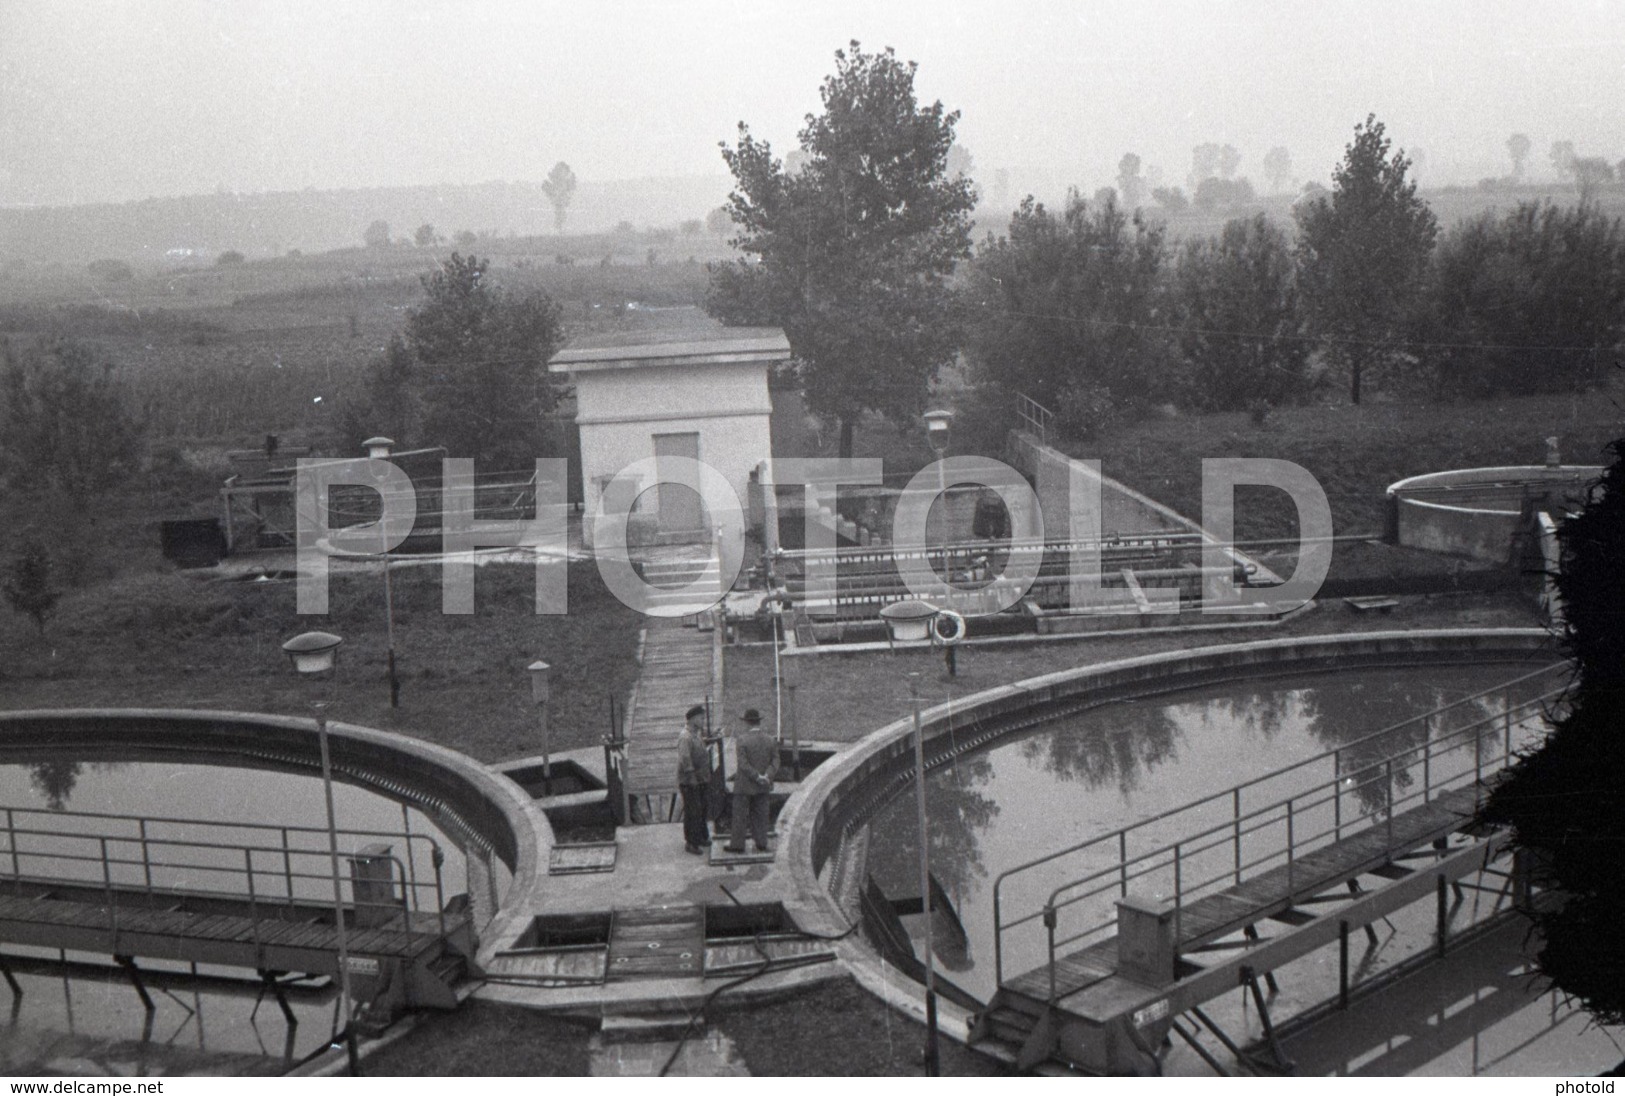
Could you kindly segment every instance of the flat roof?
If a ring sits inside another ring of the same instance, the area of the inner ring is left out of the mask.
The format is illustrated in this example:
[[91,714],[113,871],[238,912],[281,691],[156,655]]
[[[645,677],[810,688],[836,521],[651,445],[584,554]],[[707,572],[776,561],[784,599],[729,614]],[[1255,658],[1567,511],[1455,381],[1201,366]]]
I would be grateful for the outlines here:
[[548,363],[548,371],[576,373],[618,369],[671,367],[704,364],[769,363],[790,358],[790,345],[781,328],[719,328],[704,338],[669,342],[671,333],[656,329],[583,339],[580,343],[556,354]]

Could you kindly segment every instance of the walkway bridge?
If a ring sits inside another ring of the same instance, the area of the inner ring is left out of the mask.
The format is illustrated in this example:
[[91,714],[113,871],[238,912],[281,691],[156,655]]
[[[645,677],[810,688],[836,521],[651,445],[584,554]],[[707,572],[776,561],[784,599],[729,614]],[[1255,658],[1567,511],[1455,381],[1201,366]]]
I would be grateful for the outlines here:
[[[3,807],[4,847],[0,849],[0,943],[105,954],[124,967],[149,1011],[152,1006],[135,960],[144,959],[236,967],[257,972],[293,1020],[282,994],[283,974],[338,975],[341,933],[336,920],[327,829]],[[473,921],[463,902],[447,902],[442,875],[445,854],[430,836],[413,833],[347,829],[339,831],[340,846],[360,849],[340,857],[349,864],[349,894],[343,905],[343,942],[355,1000],[375,1016],[403,1007],[456,1007],[452,985],[465,974],[474,949]],[[0,955],[0,971],[16,995],[22,991]]]
[[[972,1040],[1001,1042],[1025,1069],[1053,1058],[1098,1073],[1146,1073],[1158,1069],[1157,1047],[1178,1034],[1218,1072],[1226,1072],[1189,1030],[1201,1024],[1249,1070],[1258,1068],[1202,1010],[1202,1004],[1241,985],[1250,988],[1271,1046],[1274,1036],[1258,981],[1279,966],[1337,941],[1341,995],[1348,999],[1348,934],[1432,894],[1438,898],[1436,945],[1442,954],[1447,938],[1447,892],[1469,874],[1488,871],[1505,846],[1506,834],[1472,824],[1488,778],[1504,768],[1565,690],[1570,667],[1564,662],[1518,678],[1173,810],[1017,866],[1000,875],[993,886],[997,993],[975,1022]],[[1510,891],[1521,873],[1499,873]]]

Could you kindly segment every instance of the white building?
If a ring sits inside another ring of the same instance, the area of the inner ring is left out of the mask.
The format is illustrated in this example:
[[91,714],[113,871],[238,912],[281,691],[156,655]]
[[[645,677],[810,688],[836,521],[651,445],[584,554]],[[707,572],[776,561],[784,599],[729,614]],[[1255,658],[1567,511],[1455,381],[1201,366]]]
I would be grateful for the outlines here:
[[[769,369],[790,357],[789,342],[778,328],[719,328],[700,341],[627,343],[624,333],[616,345],[595,344],[589,339],[558,354],[547,365],[551,372],[568,374],[575,389],[586,521],[582,529],[590,538],[593,517],[603,511],[604,487],[636,462],[654,459],[628,488],[640,494],[634,511],[660,542],[708,539],[711,525],[689,475],[676,466],[658,467],[661,458],[688,457],[717,471],[737,495],[741,508],[748,507],[750,474],[771,457]],[[658,479],[664,486],[648,491]]]

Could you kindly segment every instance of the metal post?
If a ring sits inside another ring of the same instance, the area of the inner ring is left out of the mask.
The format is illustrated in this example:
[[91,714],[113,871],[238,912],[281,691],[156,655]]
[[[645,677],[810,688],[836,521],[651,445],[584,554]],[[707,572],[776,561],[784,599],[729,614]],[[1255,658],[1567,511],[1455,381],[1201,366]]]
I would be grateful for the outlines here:
[[1341,772],[1340,751],[1334,751],[1334,778],[1333,782],[1334,794],[1334,841],[1341,841],[1341,790],[1343,779]]
[[786,685],[789,693],[788,702],[788,721],[790,730],[792,754],[792,772],[794,780],[799,783],[802,777],[801,759],[799,745],[799,732],[796,715],[796,684],[792,682]]
[[1295,843],[1293,802],[1290,798],[1286,803],[1287,857],[1287,863],[1288,901],[1293,897],[1295,877]]
[[1426,719],[1424,723],[1425,736],[1424,741],[1424,804],[1430,802],[1431,776],[1431,740],[1432,734],[1431,719]]
[[916,772],[915,782],[919,847],[919,879],[922,907],[925,917],[924,958],[927,1020],[926,1052],[926,1072],[928,1076],[939,1076],[938,1040],[933,952],[933,931],[929,869],[929,849],[925,783],[926,773],[922,722],[917,673],[910,673],[909,678],[913,713]]
[[1386,821],[1388,845],[1391,851],[1393,843],[1394,790],[1393,771],[1393,762],[1391,758],[1386,761],[1386,780],[1387,800]]
[[1234,865],[1234,881],[1238,886],[1241,882],[1242,859],[1241,838],[1241,811],[1240,788],[1236,787],[1233,792]]
[[1043,914],[1043,922],[1046,927],[1048,944],[1048,969],[1049,987],[1048,1002],[1053,1005],[1057,999],[1056,986],[1056,972],[1055,933],[1058,921],[1058,915],[1056,909],[1051,905],[1046,905]]
[[12,873],[14,881],[20,881],[20,867],[13,809],[8,807],[5,812],[8,835],[8,841],[12,865]]
[[1127,897],[1127,869],[1126,830],[1119,830],[1120,881],[1120,897]]
[[342,896],[335,809],[334,805],[325,702],[317,702],[313,704],[317,726],[326,809],[335,920],[337,936],[341,997],[341,1014],[344,1025],[342,1034],[351,1048],[353,1066],[353,1043],[349,1034],[352,1003],[346,929]]
[[288,836],[288,827],[281,827],[282,848],[284,864],[284,878],[286,894],[290,908],[294,905],[294,894],[293,875],[291,867],[291,851]]
[[147,822],[146,818],[140,818],[138,823],[143,861],[143,868],[146,891],[150,895],[153,889],[147,829]]
[[1340,920],[1339,925],[1339,1007],[1346,1010],[1349,1003],[1349,934],[1350,926],[1348,920]]
[[380,544],[383,567],[386,613],[387,672],[389,687],[391,709],[398,708],[399,692],[399,682],[396,666],[396,653],[393,618],[393,606],[390,556],[384,518],[384,512],[388,509],[389,501],[381,496],[381,508],[379,520]]
[[1446,951],[1448,937],[1447,882],[1446,878],[1442,874],[1437,877],[1436,884],[1436,942],[1437,954],[1440,959],[1444,958]]

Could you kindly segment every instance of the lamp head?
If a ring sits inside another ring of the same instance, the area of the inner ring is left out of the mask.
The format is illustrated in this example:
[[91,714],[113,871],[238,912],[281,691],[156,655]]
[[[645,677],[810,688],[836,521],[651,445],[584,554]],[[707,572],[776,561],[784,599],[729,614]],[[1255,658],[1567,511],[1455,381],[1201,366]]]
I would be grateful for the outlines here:
[[390,456],[394,442],[391,438],[380,436],[376,436],[365,440],[362,444],[369,458],[376,459],[386,459]]
[[925,413],[924,418],[927,428],[929,442],[933,449],[940,454],[947,449],[950,427],[953,416],[953,412],[938,409]]
[[332,670],[335,664],[336,652],[342,641],[341,637],[327,632],[313,631],[295,636],[282,645],[295,669],[302,674],[315,674]]

